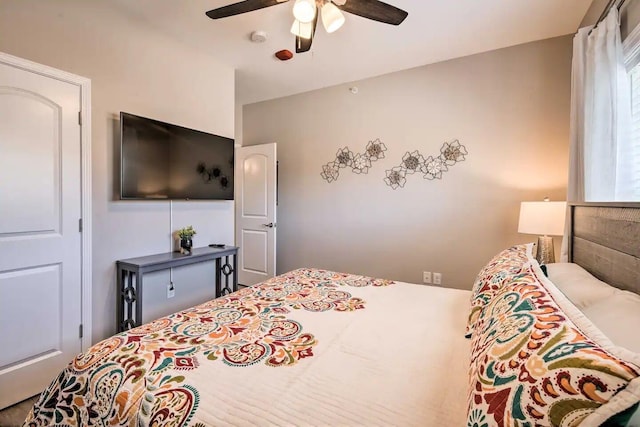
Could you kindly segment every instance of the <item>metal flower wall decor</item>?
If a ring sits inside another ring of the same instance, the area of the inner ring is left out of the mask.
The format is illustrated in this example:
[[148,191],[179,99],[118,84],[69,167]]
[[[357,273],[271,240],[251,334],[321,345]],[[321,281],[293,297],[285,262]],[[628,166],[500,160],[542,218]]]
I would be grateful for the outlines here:
[[416,150],[412,152],[407,152],[402,159],[402,163],[398,166],[386,171],[385,183],[393,189],[403,188],[406,183],[407,176],[419,172],[423,173],[423,178],[429,180],[442,179],[442,174],[448,171],[450,166],[465,160],[465,157],[468,153],[465,146],[461,145],[457,139],[452,141],[444,143],[440,150],[440,155],[435,157],[431,156],[426,158]]
[[385,144],[378,139],[369,142],[364,153],[359,153],[355,154],[346,147],[339,149],[334,160],[322,166],[321,177],[329,183],[337,180],[341,169],[350,168],[352,173],[359,174],[367,174],[372,165],[372,162],[385,158],[384,152],[388,150]]

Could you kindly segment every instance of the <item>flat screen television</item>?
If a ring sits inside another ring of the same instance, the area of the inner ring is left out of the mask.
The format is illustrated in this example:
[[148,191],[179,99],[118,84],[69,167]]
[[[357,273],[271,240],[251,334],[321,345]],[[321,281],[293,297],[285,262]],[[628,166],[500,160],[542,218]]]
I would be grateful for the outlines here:
[[184,200],[234,200],[234,140],[223,137],[127,113],[121,111],[120,116],[121,146],[121,186],[120,197],[124,200],[157,200],[161,199]]

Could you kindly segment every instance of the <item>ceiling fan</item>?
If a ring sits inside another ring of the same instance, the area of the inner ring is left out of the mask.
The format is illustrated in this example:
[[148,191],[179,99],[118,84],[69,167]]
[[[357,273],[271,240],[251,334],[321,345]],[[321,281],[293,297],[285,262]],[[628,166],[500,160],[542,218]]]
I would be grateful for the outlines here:
[[[407,12],[378,0],[295,0],[293,8],[294,21],[291,31],[296,37],[296,52],[301,53],[309,51],[313,41],[319,17],[320,15],[327,33],[332,33],[341,27],[346,22],[342,11],[354,14],[372,20],[393,25],[400,25],[408,15]],[[208,11],[206,15],[212,19],[224,18],[253,11],[287,2],[290,0],[246,0]]]

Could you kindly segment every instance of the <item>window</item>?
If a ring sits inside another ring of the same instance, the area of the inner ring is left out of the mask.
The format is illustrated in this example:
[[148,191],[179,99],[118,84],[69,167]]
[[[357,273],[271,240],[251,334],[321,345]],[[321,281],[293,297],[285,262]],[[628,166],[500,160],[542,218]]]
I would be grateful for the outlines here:
[[631,98],[631,134],[627,144],[618,148],[618,154],[617,193],[620,188],[618,200],[640,201],[640,25],[630,33],[623,43],[623,47],[625,59],[625,65],[629,71]]
[[636,201],[640,200],[640,64],[636,64],[631,70],[629,74],[630,78],[631,100],[631,135],[626,146],[618,147],[618,160],[619,172],[617,177],[622,197],[617,197],[627,200],[632,200]]

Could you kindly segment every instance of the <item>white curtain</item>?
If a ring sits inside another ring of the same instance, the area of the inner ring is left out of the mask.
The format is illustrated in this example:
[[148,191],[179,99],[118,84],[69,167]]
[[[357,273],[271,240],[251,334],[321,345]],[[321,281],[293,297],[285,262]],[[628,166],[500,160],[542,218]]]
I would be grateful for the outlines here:
[[625,66],[617,8],[613,7],[603,22],[595,28],[588,37],[585,81],[584,104],[584,195],[586,201],[611,201],[624,199],[625,168],[619,166],[619,161],[625,160],[617,154],[620,150],[629,145],[631,117],[631,111],[629,77]]
[[[617,7],[613,7],[603,22],[593,29],[589,27],[580,29],[574,38],[572,70],[570,161],[569,167],[568,202],[625,200],[625,190],[623,184],[627,178],[624,165],[625,159],[617,153],[629,144],[631,117],[629,77],[625,68]],[[570,225],[568,220],[562,247],[561,261],[566,261],[568,256],[568,229]]]
[[584,137],[585,131],[585,103],[587,56],[589,33],[593,27],[586,27],[580,29],[574,37],[573,48],[571,89],[570,141],[570,155],[568,189],[568,201],[577,202],[585,201]]

